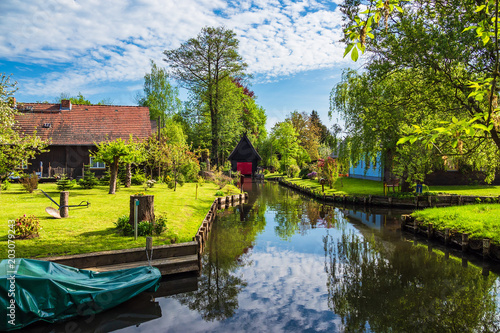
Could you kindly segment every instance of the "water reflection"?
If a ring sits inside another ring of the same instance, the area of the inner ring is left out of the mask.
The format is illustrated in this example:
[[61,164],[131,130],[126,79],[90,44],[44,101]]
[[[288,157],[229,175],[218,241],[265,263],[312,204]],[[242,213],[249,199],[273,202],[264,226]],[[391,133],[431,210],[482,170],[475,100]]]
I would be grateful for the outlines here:
[[351,232],[347,232],[338,237],[327,235],[323,238],[325,249],[325,270],[328,275],[327,282],[329,305],[332,311],[340,315],[346,331],[351,332],[365,331],[367,327],[376,332],[414,332],[418,331],[433,332],[496,332],[500,329],[498,311],[494,296],[497,292],[496,275],[483,276],[481,270],[476,267],[463,268],[459,260],[447,260],[445,256],[428,250],[427,246],[414,246],[409,242],[390,243],[376,237],[367,238]]

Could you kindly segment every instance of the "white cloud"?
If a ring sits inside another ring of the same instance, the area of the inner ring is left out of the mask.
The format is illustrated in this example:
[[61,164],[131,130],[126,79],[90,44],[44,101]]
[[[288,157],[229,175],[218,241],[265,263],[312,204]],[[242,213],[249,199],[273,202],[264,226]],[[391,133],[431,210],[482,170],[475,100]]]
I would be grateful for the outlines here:
[[15,0],[2,0],[0,4],[0,59],[19,62],[33,66],[45,66],[59,68],[40,77],[23,81],[21,88],[28,94],[57,94],[63,91],[89,91],[107,82],[123,82],[140,80],[149,68],[149,58],[161,62],[163,50],[174,48],[187,39],[196,36],[203,26],[225,25],[236,32],[240,41],[240,52],[249,66],[249,71],[269,80],[303,71],[331,67],[342,62],[343,46],[335,44],[341,37],[339,10],[331,11],[331,2],[310,0],[273,0],[233,1],[211,0],[143,0],[139,1],[111,0],[106,1],[92,0],[81,2],[70,0],[24,0],[22,6]]

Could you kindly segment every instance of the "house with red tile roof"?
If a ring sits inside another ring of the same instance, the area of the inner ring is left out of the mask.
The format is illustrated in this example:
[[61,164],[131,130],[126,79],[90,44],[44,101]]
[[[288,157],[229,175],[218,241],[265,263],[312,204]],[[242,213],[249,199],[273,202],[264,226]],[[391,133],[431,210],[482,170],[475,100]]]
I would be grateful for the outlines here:
[[153,124],[150,120],[148,107],[132,106],[90,105],[74,105],[68,100],[64,100],[59,104],[35,103],[27,103],[16,105],[19,113],[16,117],[16,126],[17,130],[28,135],[35,133],[43,139],[49,141],[48,152],[38,155],[36,159],[28,161],[25,172],[36,172],[45,177],[52,177],[57,174],[65,173],[68,177],[77,178],[82,176],[84,165],[90,164],[96,175],[101,175],[105,170],[105,165],[92,160],[90,154],[95,148],[95,143],[120,138],[129,140],[130,134],[141,141],[151,136]]

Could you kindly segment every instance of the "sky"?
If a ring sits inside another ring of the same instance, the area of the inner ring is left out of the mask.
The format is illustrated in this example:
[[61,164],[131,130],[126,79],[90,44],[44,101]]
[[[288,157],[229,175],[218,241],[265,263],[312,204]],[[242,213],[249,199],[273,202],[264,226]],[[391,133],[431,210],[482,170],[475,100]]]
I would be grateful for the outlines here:
[[[360,66],[343,57],[344,45],[340,43],[342,19],[337,4],[340,0],[238,0],[232,1],[210,0],[24,0],[0,0],[0,73],[11,75],[11,80],[18,82],[15,98],[20,102],[54,101],[63,93],[75,96],[80,93],[94,104],[106,98],[116,105],[136,105],[136,95],[142,92],[144,74],[150,71],[150,59],[164,66],[163,51],[177,48],[188,39],[195,37],[204,26],[224,26],[234,31],[239,41],[239,52],[248,66],[248,72],[253,75],[251,88],[257,96],[257,103],[267,110],[268,128],[295,110],[302,112],[318,111],[323,122],[330,125],[337,121],[328,117],[330,91],[339,82],[343,68]],[[187,100],[187,92],[181,89],[181,100]]]

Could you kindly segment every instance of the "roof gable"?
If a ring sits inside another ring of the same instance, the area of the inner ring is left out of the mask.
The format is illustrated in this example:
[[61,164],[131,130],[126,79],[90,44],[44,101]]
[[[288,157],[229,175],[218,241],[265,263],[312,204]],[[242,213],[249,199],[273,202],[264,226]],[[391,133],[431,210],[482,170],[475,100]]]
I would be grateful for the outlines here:
[[128,106],[82,105],[74,105],[69,109],[60,108],[60,104],[49,104],[25,103],[22,108],[28,112],[20,112],[16,117],[16,127],[19,131],[29,135],[35,132],[44,140],[51,138],[53,145],[92,145],[96,142],[101,142],[107,140],[114,140],[118,138],[128,139],[131,134],[139,140],[145,139],[151,135],[151,126],[148,107]]
[[245,132],[241,139],[235,148],[231,153],[228,158],[230,160],[248,161],[253,160],[262,160],[262,159],[250,141]]

